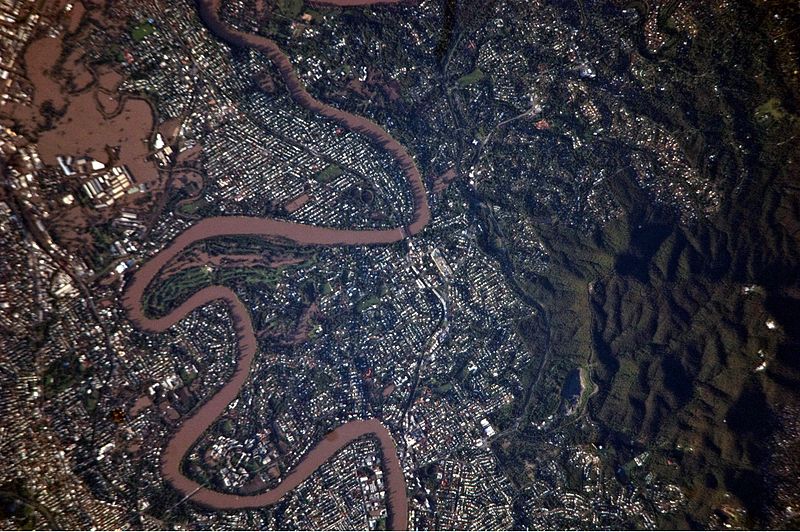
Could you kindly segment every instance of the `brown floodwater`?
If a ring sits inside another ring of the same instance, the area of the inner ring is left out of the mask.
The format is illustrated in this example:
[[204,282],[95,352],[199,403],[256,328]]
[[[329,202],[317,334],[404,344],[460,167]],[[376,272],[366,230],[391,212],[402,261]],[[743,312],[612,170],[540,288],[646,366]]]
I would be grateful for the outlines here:
[[124,97],[116,107],[113,116],[106,117],[93,92],[86,92],[75,96],[72,100],[65,115],[59,121],[57,127],[43,132],[39,138],[40,156],[46,164],[56,166],[58,155],[86,155],[105,163],[109,161],[106,146],[119,146],[119,164],[125,164],[133,175],[137,184],[143,183],[152,184],[158,180],[157,168],[147,159],[149,152],[148,144],[142,141],[148,139],[155,123],[155,119],[150,103],[146,100],[134,97]]
[[[379,419],[352,420],[336,428],[315,445],[277,486],[262,493],[243,495],[222,493],[201,485],[188,477],[181,470],[182,459],[193,445],[236,397],[247,380],[257,351],[257,341],[249,312],[235,293],[226,287],[214,286],[201,289],[168,314],[159,318],[148,318],[143,311],[142,302],[145,291],[167,264],[195,242],[221,236],[249,235],[267,238],[280,237],[298,246],[353,246],[390,244],[419,233],[431,219],[427,195],[419,170],[407,150],[378,125],[368,120],[321,103],[310,95],[296,75],[289,59],[274,42],[262,37],[237,31],[225,25],[218,16],[220,0],[199,0],[198,7],[202,20],[214,35],[234,46],[252,48],[265,54],[273,61],[297,103],[356,132],[366,136],[390,154],[400,166],[412,191],[415,209],[408,226],[388,229],[354,230],[310,226],[275,219],[238,216],[205,218],[179,235],[164,249],[138,268],[126,287],[123,304],[132,322],[141,329],[153,332],[164,332],[194,310],[215,301],[224,301],[231,311],[237,335],[239,355],[236,368],[230,380],[199,409],[183,421],[168,443],[161,460],[162,471],[166,479],[179,491],[196,502],[217,509],[235,509],[254,508],[273,504],[301,483],[339,451],[357,439],[367,436],[377,439],[380,445],[388,495],[390,526],[394,529],[406,529],[408,524],[408,506],[405,481],[392,435]],[[390,3],[394,0],[328,0],[323,4],[349,6]]]
[[[322,103],[309,94],[296,74],[289,58],[275,42],[264,37],[239,31],[226,25],[218,16],[221,0],[199,0],[197,4],[201,19],[208,29],[218,38],[236,47],[254,49],[266,55],[277,68],[296,103],[307,109],[339,123],[352,131],[365,135],[394,157],[405,175],[413,195],[415,207],[414,215],[408,228],[410,233],[416,233],[429,222],[430,216],[424,184],[413,158],[403,146],[378,125],[364,117],[358,116]],[[335,0],[316,3],[343,6],[361,6],[383,3],[393,3],[393,0]]]
[[69,33],[73,33],[77,30],[84,15],[86,10],[81,2],[75,2],[72,6],[67,30]]
[[32,42],[27,48],[24,56],[26,75],[34,88],[33,97],[33,107],[38,110],[47,101],[51,102],[54,110],[62,110],[66,102],[59,84],[50,77],[50,70],[54,68],[61,53],[63,44],[61,38],[47,37]]

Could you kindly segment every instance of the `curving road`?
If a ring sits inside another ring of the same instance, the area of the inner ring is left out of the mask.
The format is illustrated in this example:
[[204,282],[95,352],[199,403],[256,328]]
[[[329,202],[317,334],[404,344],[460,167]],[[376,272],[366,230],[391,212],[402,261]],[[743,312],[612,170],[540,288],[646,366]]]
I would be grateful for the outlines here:
[[[266,54],[276,66],[295,101],[303,107],[368,137],[391,155],[402,169],[413,196],[414,212],[408,225],[389,229],[373,230],[349,230],[310,226],[275,219],[248,217],[216,217],[203,219],[178,236],[164,249],[140,267],[129,281],[123,296],[123,304],[131,321],[142,330],[157,333],[165,331],[194,310],[215,301],[225,301],[232,312],[238,339],[239,356],[234,374],[228,382],[191,416],[185,419],[167,444],[161,463],[163,475],[177,490],[197,503],[220,510],[254,508],[274,504],[308,477],[337,452],[355,440],[367,435],[375,436],[380,442],[387,487],[390,525],[393,529],[407,529],[408,509],[405,481],[397,454],[396,445],[388,429],[377,419],[350,421],[340,426],[313,447],[297,466],[273,489],[255,495],[237,495],[215,491],[188,478],[181,469],[182,460],[192,446],[237,396],[248,378],[257,350],[257,343],[249,312],[233,291],[225,287],[215,286],[202,289],[165,316],[155,319],[147,317],[143,311],[144,292],[166,264],[195,242],[220,236],[245,235],[280,237],[298,246],[341,246],[390,244],[416,234],[426,226],[430,219],[427,195],[421,176],[412,158],[403,146],[373,122],[319,102],[308,93],[296,75],[289,59],[274,42],[263,37],[238,31],[226,25],[219,17],[221,0],[198,0],[198,11],[206,27],[218,38],[233,46],[251,48]],[[352,6],[394,2],[396,0],[328,0],[319,4]]]

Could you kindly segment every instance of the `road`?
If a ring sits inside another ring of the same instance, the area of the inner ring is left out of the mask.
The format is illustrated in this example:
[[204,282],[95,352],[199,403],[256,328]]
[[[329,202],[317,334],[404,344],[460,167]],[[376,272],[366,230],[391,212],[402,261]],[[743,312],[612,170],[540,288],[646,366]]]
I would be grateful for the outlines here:
[[[390,526],[395,529],[406,529],[408,524],[408,505],[405,481],[397,454],[396,444],[387,428],[377,419],[354,420],[337,427],[309,451],[298,465],[273,489],[253,495],[239,495],[215,491],[188,478],[181,469],[182,460],[192,446],[236,398],[247,380],[257,352],[257,341],[249,312],[234,292],[221,285],[202,289],[165,316],[152,319],[143,313],[143,295],[165,265],[195,243],[210,238],[241,235],[271,237],[278,236],[297,246],[341,246],[388,245],[419,233],[430,221],[430,212],[424,183],[413,159],[404,147],[379,126],[366,119],[326,105],[311,96],[297,77],[287,56],[270,39],[234,30],[221,21],[219,15],[221,0],[198,0],[198,8],[202,21],[216,37],[232,46],[255,49],[272,59],[296,103],[366,137],[394,158],[404,174],[414,201],[413,215],[407,225],[387,229],[353,230],[309,226],[275,219],[240,216],[205,218],[179,235],[165,248],[140,266],[129,281],[123,296],[123,304],[131,321],[142,330],[155,333],[164,332],[194,310],[216,301],[224,301],[232,313],[237,335],[239,355],[236,368],[230,380],[199,409],[182,422],[169,441],[162,456],[161,467],[165,479],[187,498],[209,507],[222,510],[253,508],[274,504],[308,477],[337,452],[359,438],[370,435],[380,442],[387,485]],[[390,2],[383,0],[331,0],[323,3],[335,5],[365,5]]]

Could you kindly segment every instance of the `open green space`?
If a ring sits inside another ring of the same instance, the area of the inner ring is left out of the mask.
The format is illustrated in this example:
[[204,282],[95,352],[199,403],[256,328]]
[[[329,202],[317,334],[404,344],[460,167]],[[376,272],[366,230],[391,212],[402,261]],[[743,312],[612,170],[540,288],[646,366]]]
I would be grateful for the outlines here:
[[474,70],[458,79],[457,83],[462,86],[466,86],[474,84],[479,82],[485,78],[485,74],[480,68],[476,67]]
[[67,355],[51,363],[46,369],[42,379],[45,398],[51,398],[57,395],[61,392],[75,385],[85,378],[87,373],[82,367],[76,355]]
[[325,183],[329,183],[343,174],[343,170],[339,166],[335,164],[330,164],[315,176],[315,178],[318,182]]
[[774,120],[779,120],[786,116],[786,112],[783,108],[779,99],[773,97],[768,100],[756,108],[756,118],[760,119],[763,118],[768,117]]
[[187,385],[194,381],[198,376],[197,372],[186,368],[182,366],[179,370],[179,375],[182,381]]
[[50,510],[37,501],[35,496],[23,478],[16,478],[0,485],[0,519],[14,528],[21,530],[34,530],[40,528],[45,524],[40,518],[44,518],[49,528],[58,528],[58,524],[55,520]]
[[325,282],[322,288],[322,294],[324,295],[328,295],[333,292],[333,288],[330,282]]
[[171,276],[167,280],[157,284],[146,292],[144,298],[144,309],[147,314],[160,316],[168,313],[196,292],[203,288],[211,285],[212,275],[208,268],[202,267],[194,267],[179,272]]
[[283,268],[272,269],[262,268],[232,268],[220,270],[215,276],[215,282],[228,286],[232,286],[240,284],[251,285],[267,285],[270,289],[274,289],[282,277]]
[[370,295],[360,300],[356,305],[357,311],[362,312],[377,306],[380,304],[381,300],[378,296],[374,295]]
[[288,18],[292,18],[293,19],[299,16],[302,10],[303,4],[303,0],[277,0],[277,6],[279,14]]
[[208,205],[208,201],[204,198],[197,199],[198,200],[181,204],[178,208],[178,211],[181,213],[191,215],[195,214],[202,208]]
[[275,268],[261,267],[235,268],[236,267],[214,269],[204,266],[185,269],[156,284],[147,291],[144,298],[144,309],[146,314],[152,316],[163,316],[171,311],[199,290],[212,285],[221,285],[232,289],[241,288],[248,290],[252,288],[272,290],[276,288],[278,283],[282,279],[287,268],[302,268],[302,265]]
[[140,42],[146,37],[151,34],[155,32],[155,27],[151,24],[146,22],[135,26],[131,31],[131,38],[136,42]]

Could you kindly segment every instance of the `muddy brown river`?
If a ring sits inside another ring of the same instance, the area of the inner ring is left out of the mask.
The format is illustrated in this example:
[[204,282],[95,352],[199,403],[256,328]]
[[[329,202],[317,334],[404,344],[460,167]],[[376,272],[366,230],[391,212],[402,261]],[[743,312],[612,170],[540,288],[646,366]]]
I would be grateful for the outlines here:
[[[408,507],[405,481],[392,435],[379,419],[352,420],[338,427],[315,445],[276,487],[258,494],[242,495],[219,492],[199,484],[185,475],[181,468],[183,458],[193,445],[236,397],[247,380],[257,351],[257,343],[249,312],[233,291],[219,285],[200,290],[167,315],[153,320],[143,313],[143,294],[165,265],[195,242],[214,237],[240,235],[280,237],[297,246],[353,246],[390,244],[419,233],[431,219],[425,187],[416,165],[407,150],[378,125],[366,119],[329,106],[311,96],[297,77],[289,59],[274,42],[266,38],[238,31],[224,24],[218,16],[221,0],[199,0],[197,4],[202,21],[216,37],[232,46],[254,49],[267,55],[275,65],[298,104],[368,138],[392,156],[401,168],[413,195],[414,212],[408,225],[389,229],[371,230],[353,230],[319,227],[272,219],[241,216],[205,218],[175,238],[167,247],[139,267],[129,282],[123,297],[123,304],[132,322],[142,330],[156,333],[165,331],[194,310],[215,301],[224,301],[232,313],[237,335],[239,355],[236,368],[230,380],[193,414],[184,419],[168,443],[162,456],[161,467],[165,479],[180,492],[195,502],[220,510],[254,508],[274,504],[311,475],[335,454],[355,440],[367,436],[376,437],[380,445],[388,495],[389,525],[394,529],[407,529]],[[317,4],[352,6],[389,3],[394,0],[328,0]]]

